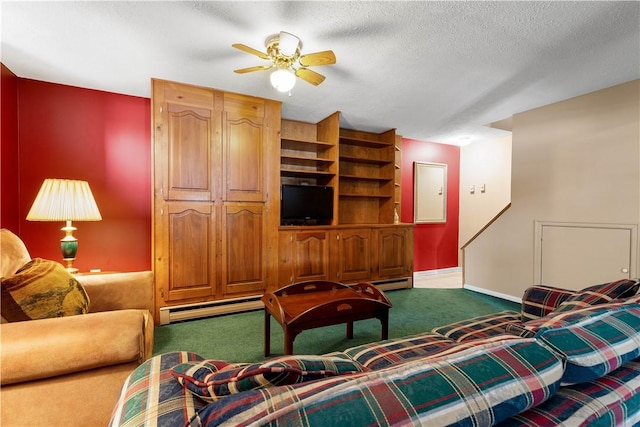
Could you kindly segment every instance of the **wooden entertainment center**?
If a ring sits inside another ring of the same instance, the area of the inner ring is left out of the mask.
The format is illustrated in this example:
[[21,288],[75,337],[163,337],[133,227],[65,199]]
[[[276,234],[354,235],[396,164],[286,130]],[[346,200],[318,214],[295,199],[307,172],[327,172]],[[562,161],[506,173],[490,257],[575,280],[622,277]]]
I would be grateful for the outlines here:
[[[413,262],[413,224],[394,223],[394,216],[400,214],[400,175],[401,137],[392,129],[381,134],[340,128],[340,113],[336,112],[317,123],[281,119],[281,102],[202,87],[154,79],[152,85],[153,169],[153,256],[156,290],[156,324],[189,317],[259,307],[261,294],[303,280],[331,280],[346,283],[372,281],[384,289],[412,286]],[[280,189],[283,184],[333,187],[333,220],[327,225],[280,225]]]

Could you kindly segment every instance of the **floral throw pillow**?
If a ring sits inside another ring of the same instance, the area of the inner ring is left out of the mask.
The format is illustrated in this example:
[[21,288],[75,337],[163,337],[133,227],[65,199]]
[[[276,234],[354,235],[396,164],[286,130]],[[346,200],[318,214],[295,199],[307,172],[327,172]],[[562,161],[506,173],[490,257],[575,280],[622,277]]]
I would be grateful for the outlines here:
[[81,284],[58,262],[38,258],[34,258],[17,271],[14,275],[1,278],[1,313],[3,318],[10,322],[76,315],[87,313],[89,308],[89,298]]

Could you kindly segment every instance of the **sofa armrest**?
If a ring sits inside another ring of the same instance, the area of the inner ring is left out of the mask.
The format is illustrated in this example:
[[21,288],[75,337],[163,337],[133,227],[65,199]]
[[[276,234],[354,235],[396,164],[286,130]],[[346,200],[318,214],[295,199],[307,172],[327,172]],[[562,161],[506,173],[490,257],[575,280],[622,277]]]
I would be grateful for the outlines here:
[[553,311],[564,301],[568,298],[575,295],[575,292],[569,290],[543,285],[535,285],[525,290],[522,300],[522,309],[521,307],[522,322],[524,322],[546,316]]
[[0,352],[2,363],[0,367],[0,378],[3,385],[51,377],[108,366],[133,362],[140,364],[151,356],[153,343],[153,319],[147,310],[120,310],[100,313],[1,324]]
[[83,286],[90,298],[90,312],[94,313],[104,311],[130,309],[138,309],[147,310],[152,313],[154,310],[154,288],[153,273],[150,271],[140,271],[142,272],[111,273],[88,275],[79,274],[75,277]]

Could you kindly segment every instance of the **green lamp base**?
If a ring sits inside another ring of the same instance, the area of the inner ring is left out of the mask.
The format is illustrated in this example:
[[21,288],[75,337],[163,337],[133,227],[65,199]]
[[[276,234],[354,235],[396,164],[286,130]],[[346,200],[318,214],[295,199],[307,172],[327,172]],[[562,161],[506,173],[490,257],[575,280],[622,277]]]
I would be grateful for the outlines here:
[[67,221],[65,227],[60,229],[65,232],[65,236],[60,240],[61,246],[62,258],[66,261],[67,265],[66,270],[72,274],[76,274],[79,270],[73,266],[73,262],[75,259],[78,247],[78,240],[74,237],[72,233],[77,229],[71,225],[71,221]]

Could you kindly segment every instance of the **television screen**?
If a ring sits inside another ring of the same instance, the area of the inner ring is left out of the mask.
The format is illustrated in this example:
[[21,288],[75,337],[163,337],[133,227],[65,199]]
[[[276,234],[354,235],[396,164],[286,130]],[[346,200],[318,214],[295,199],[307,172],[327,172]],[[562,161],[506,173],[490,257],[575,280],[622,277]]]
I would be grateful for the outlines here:
[[305,224],[330,225],[333,218],[333,187],[325,186],[295,185],[282,185],[281,192],[281,225],[296,225]]

